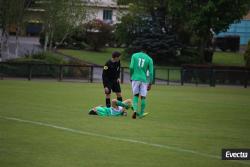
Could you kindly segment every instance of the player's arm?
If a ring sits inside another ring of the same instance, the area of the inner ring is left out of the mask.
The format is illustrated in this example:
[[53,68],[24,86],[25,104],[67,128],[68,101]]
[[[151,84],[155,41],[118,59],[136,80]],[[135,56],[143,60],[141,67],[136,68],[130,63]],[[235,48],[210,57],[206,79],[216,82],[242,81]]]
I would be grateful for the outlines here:
[[154,68],[153,61],[154,60],[150,59],[149,64],[149,70],[150,80],[150,84],[154,83],[153,82],[154,76]]
[[154,76],[154,70],[153,61],[154,60],[150,59],[149,64],[149,70],[150,80],[149,84],[147,88],[148,92],[151,88],[151,86],[153,82]]
[[109,72],[109,66],[108,62],[106,62],[103,68],[102,79],[103,79],[103,83],[107,83],[109,80],[109,75],[108,70]]
[[120,60],[118,64],[117,77],[117,81],[120,82],[120,71],[121,65]]
[[130,76],[132,77],[134,70],[134,55],[132,55],[132,56],[129,68],[130,68]]

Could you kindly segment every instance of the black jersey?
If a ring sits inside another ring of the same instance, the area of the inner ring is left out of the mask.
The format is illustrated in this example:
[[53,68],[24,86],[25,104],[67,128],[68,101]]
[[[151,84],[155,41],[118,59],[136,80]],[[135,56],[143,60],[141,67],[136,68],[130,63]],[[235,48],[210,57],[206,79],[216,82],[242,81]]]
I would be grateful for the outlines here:
[[112,62],[112,60],[110,60],[106,62],[103,68],[102,78],[104,83],[110,82],[116,80],[120,77],[120,61],[118,62]]

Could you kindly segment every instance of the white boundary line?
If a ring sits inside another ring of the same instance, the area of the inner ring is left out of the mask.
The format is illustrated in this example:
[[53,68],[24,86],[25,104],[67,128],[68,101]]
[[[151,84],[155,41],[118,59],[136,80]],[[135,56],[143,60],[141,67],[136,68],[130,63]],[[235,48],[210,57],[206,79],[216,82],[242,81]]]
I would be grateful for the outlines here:
[[[86,135],[91,136],[104,138],[112,140],[127,142],[141,144],[155,147],[162,148],[175,151],[176,152],[188,153],[193,154],[204,157],[209,158],[221,160],[221,157],[219,156],[203,153],[197,151],[180,148],[172,146],[164,145],[160,144],[152,143],[147,142],[138,140],[130,139],[115,137],[90,132],[73,129],[59,126],[51,124],[41,122],[26,120],[13,117],[9,117],[1,116],[0,114],[0,118],[19,122],[28,123],[35,125],[43,126],[61,130],[70,132],[72,133]],[[243,161],[229,161],[232,162],[243,164],[250,165],[250,163]]]

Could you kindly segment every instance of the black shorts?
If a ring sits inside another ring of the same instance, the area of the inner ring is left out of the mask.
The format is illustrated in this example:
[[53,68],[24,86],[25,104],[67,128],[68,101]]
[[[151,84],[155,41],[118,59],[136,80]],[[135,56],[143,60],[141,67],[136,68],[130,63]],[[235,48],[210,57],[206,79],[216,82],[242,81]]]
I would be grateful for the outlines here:
[[106,86],[109,90],[109,93],[108,94],[112,93],[110,92],[112,91],[116,93],[120,93],[121,91],[120,84],[121,83],[117,82],[117,80],[113,80],[115,81],[103,82],[104,89]]

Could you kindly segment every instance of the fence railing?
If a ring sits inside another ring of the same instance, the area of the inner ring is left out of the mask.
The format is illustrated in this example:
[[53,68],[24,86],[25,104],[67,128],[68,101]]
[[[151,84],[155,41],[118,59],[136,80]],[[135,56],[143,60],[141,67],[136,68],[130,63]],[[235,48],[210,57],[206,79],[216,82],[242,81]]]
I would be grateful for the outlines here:
[[48,64],[24,63],[2,62],[0,62],[0,71],[1,79],[8,77],[22,78],[26,78],[30,80],[37,78],[44,79],[42,78],[51,79],[56,79],[59,81],[61,81],[65,79],[86,80],[86,81],[93,82],[93,78],[94,74],[93,75],[94,68],[103,68],[100,66],[76,65],[64,64]]
[[245,89],[248,85],[250,80],[250,69],[245,67],[231,66],[218,66],[198,65],[185,65],[182,67],[181,74],[181,84],[188,83],[193,83],[197,85],[200,84],[208,84],[213,87],[217,85],[241,85],[245,87]]
[[[47,64],[25,63],[4,62],[0,62],[0,79],[9,78],[25,78],[29,80],[36,79],[54,79],[60,81],[67,81],[94,82],[102,82],[102,73],[103,67],[95,65],[81,65],[59,64]],[[202,68],[196,67],[192,68],[184,66],[179,68],[169,67],[159,67],[155,68],[154,77],[154,83],[164,85],[173,85],[195,84],[195,85],[204,84],[209,85],[213,87],[217,85],[238,85],[248,87],[250,79],[250,69],[244,68],[230,70],[211,68]],[[130,76],[128,67],[122,67],[120,76],[121,80],[121,83],[130,83]]]

